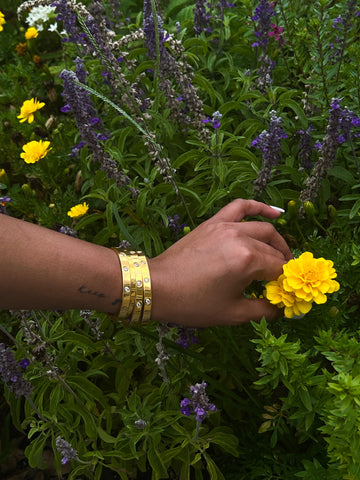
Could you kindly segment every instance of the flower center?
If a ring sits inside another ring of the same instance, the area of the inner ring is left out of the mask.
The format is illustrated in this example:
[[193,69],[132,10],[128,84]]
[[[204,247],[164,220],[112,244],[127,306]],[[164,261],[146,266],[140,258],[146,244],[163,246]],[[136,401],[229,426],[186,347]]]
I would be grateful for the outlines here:
[[313,284],[317,282],[318,280],[318,276],[316,271],[312,270],[309,270],[303,273],[302,278],[305,284],[309,285],[308,286]]

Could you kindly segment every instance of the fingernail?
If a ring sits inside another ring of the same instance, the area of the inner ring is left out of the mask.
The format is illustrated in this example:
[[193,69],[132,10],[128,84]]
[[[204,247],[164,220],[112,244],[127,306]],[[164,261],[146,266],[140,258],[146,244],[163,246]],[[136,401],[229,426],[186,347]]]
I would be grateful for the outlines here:
[[271,205],[269,206],[277,211],[282,212],[280,213],[285,213],[285,210],[279,207],[273,206]]

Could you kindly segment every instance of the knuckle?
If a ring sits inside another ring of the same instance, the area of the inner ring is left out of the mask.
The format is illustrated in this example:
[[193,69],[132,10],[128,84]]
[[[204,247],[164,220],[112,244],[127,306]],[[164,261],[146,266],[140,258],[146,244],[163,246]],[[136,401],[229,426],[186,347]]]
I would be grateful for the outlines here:
[[265,233],[271,236],[275,234],[276,234],[276,230],[274,226],[271,223],[267,222],[261,222],[261,227]]
[[252,249],[248,247],[242,247],[241,256],[241,261],[242,265],[248,268],[252,265],[253,265],[257,258],[257,253]]

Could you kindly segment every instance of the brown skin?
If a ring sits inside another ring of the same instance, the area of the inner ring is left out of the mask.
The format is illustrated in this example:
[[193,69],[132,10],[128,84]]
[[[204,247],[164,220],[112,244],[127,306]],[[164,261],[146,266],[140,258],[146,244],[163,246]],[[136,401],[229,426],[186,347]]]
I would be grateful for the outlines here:
[[189,326],[234,325],[253,320],[259,320],[264,316],[270,320],[278,316],[281,311],[266,300],[259,299],[255,300],[246,299],[242,293],[255,280],[275,280],[282,272],[282,265],[294,257],[285,241],[270,223],[256,221],[240,222],[246,216],[261,215],[270,219],[278,217],[281,213],[266,205],[255,201],[239,199],[226,206],[210,219],[202,224],[163,253],[151,261],[151,273],[153,280],[153,317],[159,321],[170,321],[174,323]]
[[[257,221],[241,222],[244,217],[259,215],[271,219],[278,217],[280,213],[267,205],[251,200],[235,200],[157,257],[149,260],[153,293],[152,320],[192,326],[232,325],[262,318],[272,319],[279,315],[279,310],[266,300],[251,300],[244,298],[243,291],[255,280],[273,280],[281,273],[283,264],[292,258],[291,252],[283,239],[270,223]],[[121,271],[116,253],[110,249],[77,239],[4,215],[0,215],[0,229],[2,285],[0,291],[0,309],[91,309],[104,312],[115,313],[119,311],[122,287]]]

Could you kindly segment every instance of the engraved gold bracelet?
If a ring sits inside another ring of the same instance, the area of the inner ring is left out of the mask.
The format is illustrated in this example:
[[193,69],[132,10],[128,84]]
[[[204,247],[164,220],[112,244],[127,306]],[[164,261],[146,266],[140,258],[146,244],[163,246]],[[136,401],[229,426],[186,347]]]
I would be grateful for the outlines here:
[[151,317],[152,302],[151,281],[149,268],[147,259],[142,251],[126,250],[118,248],[112,248],[117,252],[122,272],[123,286],[121,306],[118,316],[119,319],[128,321],[127,325],[134,325],[143,324],[149,322]]

